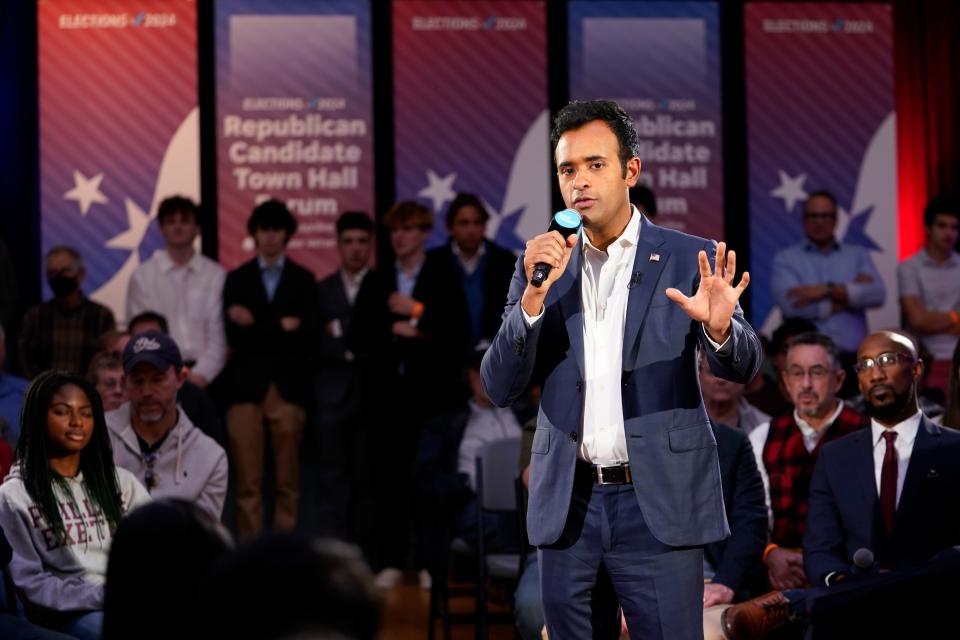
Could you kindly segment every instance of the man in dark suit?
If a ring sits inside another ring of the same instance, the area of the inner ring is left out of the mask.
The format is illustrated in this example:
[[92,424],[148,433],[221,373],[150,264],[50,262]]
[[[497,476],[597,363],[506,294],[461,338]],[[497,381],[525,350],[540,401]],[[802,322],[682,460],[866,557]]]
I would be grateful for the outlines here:
[[447,211],[446,224],[450,239],[446,244],[430,251],[448,262],[449,268],[458,275],[468,307],[472,345],[482,339],[490,340],[499,328],[509,286],[516,264],[516,255],[484,237],[489,214],[481,201],[475,194],[461,193],[454,198]]
[[313,274],[287,257],[285,251],[287,243],[296,230],[296,219],[282,202],[271,200],[257,206],[248,220],[248,231],[255,241],[258,255],[227,275],[223,292],[227,339],[233,353],[229,365],[229,407],[226,418],[231,458],[237,481],[237,527],[240,538],[249,538],[260,532],[263,526],[263,504],[261,491],[264,463],[264,419],[268,423],[274,460],[276,492],[274,529],[291,531],[297,522],[300,476],[300,445],[304,424],[307,389],[312,376],[310,355],[316,348],[318,296]]
[[379,477],[388,479],[380,484],[377,509],[380,550],[375,564],[381,568],[376,581],[383,589],[398,585],[407,558],[413,466],[420,427],[425,420],[459,404],[467,396],[460,373],[469,351],[469,332],[466,306],[455,273],[448,262],[426,252],[425,245],[434,221],[429,210],[412,200],[396,203],[383,217],[395,258],[380,265],[369,288],[365,287],[358,296],[348,343],[365,370],[370,394],[366,402],[376,413],[377,429],[373,441]]
[[314,383],[315,417],[320,455],[319,482],[321,491],[320,522],[326,532],[341,538],[365,543],[370,527],[363,524],[374,511],[367,501],[370,497],[370,479],[366,462],[369,456],[368,421],[363,410],[363,375],[355,355],[346,342],[351,329],[355,303],[361,291],[373,277],[369,267],[373,229],[371,217],[366,212],[345,212],[336,220],[337,245],[341,267],[318,283],[320,309],[319,314],[318,364]]
[[[811,482],[807,526],[803,541],[805,569],[813,589],[775,592],[725,611],[724,622],[729,637],[736,639],[758,637],[786,620],[788,612],[805,617],[812,614],[815,629],[819,611],[824,611],[822,625],[835,631],[844,618],[854,623],[857,637],[890,637],[894,617],[875,615],[879,604],[894,599],[899,611],[911,611],[908,601],[922,602],[924,624],[938,611],[928,605],[940,578],[934,575],[935,566],[917,565],[960,542],[960,433],[935,425],[919,411],[916,388],[924,370],[913,342],[899,333],[884,331],[868,335],[858,350],[855,367],[872,425],[826,445],[819,455]],[[944,556],[942,565],[952,565],[953,580],[957,579],[957,560]],[[927,637],[917,633],[916,619],[911,618],[907,628],[913,637]],[[873,607],[871,615],[856,615],[855,611]],[[868,575],[880,570],[902,575]],[[870,624],[882,625],[876,630],[867,629]]]
[[[760,367],[760,342],[739,309],[738,300],[748,283],[747,275],[734,287],[735,255],[724,246],[650,224],[628,201],[628,189],[636,183],[640,170],[637,135],[629,116],[613,101],[573,102],[558,113],[552,138],[561,192],[568,207],[576,209],[584,219],[583,243],[551,231],[529,241],[512,283],[502,326],[483,362],[483,380],[488,396],[498,406],[506,406],[524,393],[536,369],[545,377],[531,464],[528,530],[531,543],[537,546],[548,634],[557,638],[591,638],[590,595],[601,568],[608,570],[633,638],[700,638],[702,633],[703,546],[728,536],[715,440],[699,392],[697,354],[704,350],[715,375],[746,384]],[[542,287],[528,284],[537,262],[554,267]],[[715,253],[715,272],[707,259]]]

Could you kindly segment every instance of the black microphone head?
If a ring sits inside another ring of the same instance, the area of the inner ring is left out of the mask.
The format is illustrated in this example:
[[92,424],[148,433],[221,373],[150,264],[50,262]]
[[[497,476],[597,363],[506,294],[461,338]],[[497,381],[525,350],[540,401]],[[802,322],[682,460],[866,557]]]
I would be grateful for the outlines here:
[[858,548],[853,555],[853,564],[860,569],[867,569],[871,568],[875,560],[873,552],[867,548]]
[[553,217],[550,225],[548,231],[557,231],[565,238],[578,232],[582,222],[580,214],[573,209],[568,208],[556,213]]

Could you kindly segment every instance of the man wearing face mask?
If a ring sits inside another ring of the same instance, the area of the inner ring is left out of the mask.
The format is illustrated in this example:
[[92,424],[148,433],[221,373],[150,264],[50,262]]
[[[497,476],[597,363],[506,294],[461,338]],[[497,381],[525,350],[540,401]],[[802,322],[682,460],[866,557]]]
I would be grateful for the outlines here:
[[24,317],[19,343],[22,367],[27,378],[31,378],[43,371],[50,369],[64,370],[80,374],[86,373],[89,363],[98,350],[98,338],[115,327],[114,316],[108,308],[86,298],[81,290],[85,270],[80,254],[69,246],[56,246],[47,253],[45,261],[46,277],[54,296],[51,300],[30,308]]

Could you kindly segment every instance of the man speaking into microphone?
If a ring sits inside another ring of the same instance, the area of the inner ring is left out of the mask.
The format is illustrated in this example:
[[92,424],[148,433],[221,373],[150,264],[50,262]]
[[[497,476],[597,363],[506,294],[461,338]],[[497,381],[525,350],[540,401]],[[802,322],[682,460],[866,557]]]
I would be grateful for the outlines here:
[[[482,379],[489,398],[502,407],[522,396],[535,373],[544,386],[532,450],[527,524],[530,542],[538,547],[543,604],[548,633],[552,640],[578,640],[595,637],[590,614],[609,609],[591,598],[599,570],[606,568],[634,639],[702,639],[703,545],[728,536],[716,446],[698,385],[698,352],[704,351],[713,374],[740,383],[749,382],[761,364],[760,340],[744,318],[737,302],[750,281],[747,273],[734,285],[735,254],[719,244],[654,225],[629,203],[628,192],[639,177],[638,138],[629,115],[613,101],[571,102],[555,117],[552,142],[560,190],[566,205],[582,216],[583,232],[566,238],[555,229],[529,240],[512,282],[501,328],[482,363]],[[539,263],[553,267],[539,287],[529,283]]]

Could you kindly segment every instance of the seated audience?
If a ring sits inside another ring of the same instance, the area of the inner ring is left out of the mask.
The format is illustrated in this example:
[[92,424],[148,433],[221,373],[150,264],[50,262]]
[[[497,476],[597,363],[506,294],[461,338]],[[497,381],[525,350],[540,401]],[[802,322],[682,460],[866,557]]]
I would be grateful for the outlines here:
[[[202,614],[196,607],[199,583],[210,574],[214,566],[232,547],[230,536],[222,526],[194,504],[179,499],[163,499],[141,506],[125,517],[116,530],[108,562],[104,612],[103,640],[162,640],[194,636],[191,631]],[[176,599],[157,616],[157,607],[175,595]]]
[[[960,569],[956,547],[960,539],[960,433],[933,424],[918,408],[917,385],[923,369],[913,342],[901,334],[886,331],[871,334],[864,340],[857,355],[858,385],[865,398],[871,426],[822,447],[811,481],[806,531],[803,540],[805,570],[812,589],[774,592],[725,611],[723,622],[727,636],[735,640],[761,637],[792,618],[812,616],[815,631],[818,620],[834,631],[843,626],[850,632],[829,637],[932,637],[923,630],[943,632],[944,619],[953,617],[950,609],[927,606],[940,590],[938,572],[948,570],[947,593],[953,592]],[[885,604],[895,593],[891,615],[874,616],[864,611]],[[953,594],[940,599],[953,603]]]
[[227,488],[228,472],[226,453],[217,443],[197,429],[176,403],[177,392],[186,376],[178,347],[167,335],[155,331],[148,331],[135,336],[126,347],[123,356],[126,385],[129,402],[106,415],[116,464],[134,474],[155,498],[172,497],[194,502],[216,520],[220,518]]
[[[181,407],[193,424],[210,437],[226,450],[227,446],[226,434],[216,405],[206,390],[192,382],[188,371],[187,377],[177,393],[177,404]],[[166,318],[161,314],[151,311],[145,311],[130,319],[128,326],[131,334],[134,335],[151,330],[170,335],[169,328]],[[189,369],[185,362],[185,370]]]
[[69,246],[56,246],[47,253],[45,261],[47,281],[54,295],[52,299],[30,308],[24,316],[19,340],[21,365],[27,378],[31,378],[43,371],[54,369],[80,374],[86,373],[91,359],[99,351],[98,340],[106,332],[115,327],[113,314],[108,308],[90,300],[83,295],[81,287],[85,274],[85,268],[78,252]]
[[100,352],[92,359],[87,374],[87,378],[95,387],[100,397],[105,412],[109,412],[118,408],[128,400],[124,380],[122,357],[120,353],[108,352]]
[[15,448],[19,433],[19,415],[23,397],[29,384],[26,380],[6,371],[6,338],[4,329],[0,324],[0,438],[8,444],[11,449]]
[[845,405],[837,396],[845,377],[833,340],[822,334],[811,332],[794,337],[788,344],[782,378],[794,404],[793,409],[756,428],[749,436],[767,494],[768,516],[771,527],[769,542],[763,556],[771,586],[777,589],[799,588],[806,584],[801,547],[806,519],[809,487],[814,464],[823,445],[866,426],[866,418]]
[[157,222],[166,245],[132,273],[128,287],[126,309],[128,319],[147,310],[162,313],[171,325],[169,333],[179,346],[185,362],[189,368],[188,381],[203,389],[218,376],[226,360],[226,347],[222,311],[222,293],[225,276],[223,266],[197,252],[195,242],[200,233],[200,208],[188,198],[174,195],[163,200],[158,207]]
[[948,383],[952,353],[960,335],[960,256],[955,249],[960,233],[960,202],[948,197],[936,197],[930,200],[924,212],[925,246],[913,256],[898,266],[898,279],[900,302],[906,328],[920,336],[922,344],[932,353],[933,361],[926,374],[926,386],[945,391]]
[[37,376],[26,393],[21,420],[21,434],[16,453],[16,465],[0,487],[0,524],[14,552],[9,570],[31,621],[82,639],[98,639],[100,635],[107,556],[115,529],[124,513],[149,500],[147,492],[129,472],[113,465],[107,428],[98,394],[87,380],[74,374],[52,371]]
[[272,533],[248,542],[221,560],[208,580],[204,581],[199,604],[201,615],[198,638],[256,638],[262,640],[278,640],[288,638],[341,638],[345,640],[375,640],[380,626],[381,601],[371,573],[357,547],[331,539],[314,540],[299,533]]
[[737,429],[747,434],[754,430],[759,425],[770,421],[770,416],[752,405],[743,397],[744,391],[744,385],[717,377],[710,370],[705,356],[701,354],[699,361],[700,378],[701,390],[706,410],[711,420]]
[[793,318],[785,321],[775,330],[769,343],[765,343],[765,359],[760,371],[746,386],[744,396],[748,402],[768,415],[777,416],[791,410],[793,405],[783,382],[782,372],[785,365],[787,347],[791,339],[797,335],[817,330],[812,322],[799,318]]

